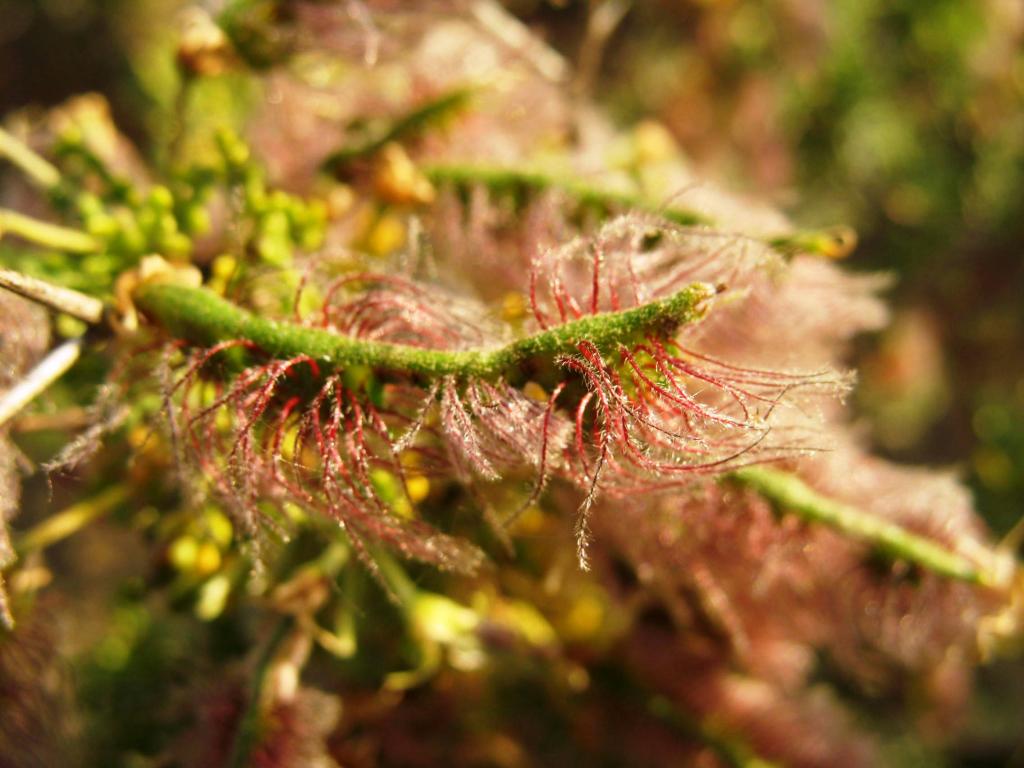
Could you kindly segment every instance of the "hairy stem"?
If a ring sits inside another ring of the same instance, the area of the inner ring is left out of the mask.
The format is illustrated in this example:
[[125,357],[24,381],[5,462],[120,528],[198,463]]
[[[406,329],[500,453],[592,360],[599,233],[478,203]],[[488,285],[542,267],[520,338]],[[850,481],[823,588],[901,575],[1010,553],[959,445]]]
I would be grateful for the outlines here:
[[528,360],[573,353],[579,340],[588,340],[603,352],[611,352],[650,331],[673,331],[676,327],[697,321],[705,315],[708,301],[715,293],[714,287],[696,282],[669,297],[628,310],[587,316],[492,349],[436,350],[345,337],[329,331],[261,318],[206,290],[159,283],[142,286],[135,294],[135,303],[144,313],[178,337],[198,345],[212,345],[223,341],[243,339],[250,341],[272,357],[286,359],[307,355],[330,370],[361,366],[434,378],[448,376],[495,379]]
[[782,511],[793,513],[805,521],[825,525],[853,538],[866,542],[887,557],[912,563],[924,569],[949,578],[990,586],[997,586],[998,580],[995,576],[959,554],[950,551],[931,540],[913,533],[899,526],[818,493],[793,474],[765,466],[751,466],[734,471],[727,477],[752,489],[773,503]]
[[100,251],[100,242],[87,233],[41,221],[7,209],[0,209],[0,237],[9,233],[41,246],[74,253],[91,253]]
[[[210,346],[220,342],[241,339],[250,341],[273,358],[288,359],[306,355],[330,370],[361,366],[430,377],[497,378],[530,359],[552,357],[573,352],[579,340],[589,340],[606,353],[648,331],[659,330],[671,332],[676,326],[701,319],[714,288],[697,282],[670,297],[628,310],[588,316],[493,349],[447,351],[355,339],[324,330],[261,318],[204,289],[157,283],[142,286],[134,297],[141,310],[178,337],[198,345]],[[933,541],[863,511],[821,495],[790,473],[760,465],[734,471],[727,477],[754,490],[783,509],[809,522],[824,525],[869,544],[890,559],[906,561],[948,578],[992,586],[999,582],[996,576],[960,554],[949,551]]]

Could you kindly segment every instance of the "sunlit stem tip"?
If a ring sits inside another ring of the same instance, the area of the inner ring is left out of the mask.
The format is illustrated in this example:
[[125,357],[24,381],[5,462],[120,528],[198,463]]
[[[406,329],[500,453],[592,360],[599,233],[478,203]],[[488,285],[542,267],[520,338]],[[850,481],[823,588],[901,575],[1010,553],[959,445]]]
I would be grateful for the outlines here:
[[0,209],[0,238],[9,233],[34,244],[62,251],[77,253],[91,253],[100,250],[100,242],[93,237],[81,231],[41,221],[7,209]]
[[966,558],[941,546],[935,542],[864,511],[827,497],[814,490],[793,474],[765,466],[751,466],[734,471],[729,477],[753,490],[776,505],[781,511],[794,514],[808,522],[822,524],[871,545],[877,552],[891,559],[905,561],[945,577],[995,587],[996,578]]
[[91,324],[98,324],[104,317],[104,304],[100,300],[82,293],[53,284],[49,282],[28,276],[16,271],[0,269],[0,288],[4,288],[43,305]]
[[0,127],[0,158],[5,158],[18,168],[39,187],[50,190],[60,182],[59,170],[31,149],[27,145],[5,130]]

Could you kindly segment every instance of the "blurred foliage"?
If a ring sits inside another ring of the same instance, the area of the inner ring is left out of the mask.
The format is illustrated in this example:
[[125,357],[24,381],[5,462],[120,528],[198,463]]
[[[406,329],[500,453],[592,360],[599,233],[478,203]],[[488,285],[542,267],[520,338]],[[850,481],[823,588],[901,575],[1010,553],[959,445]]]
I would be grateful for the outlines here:
[[[1024,10],[1015,0],[805,0],[733,2],[635,2],[611,36],[593,95],[624,123],[653,118],[667,128],[699,171],[775,201],[808,228],[851,224],[861,239],[852,267],[894,271],[897,314],[890,328],[861,345],[859,404],[881,449],[904,460],[950,462],[963,458],[982,513],[999,534],[1020,520],[1024,495],[1024,198]],[[212,507],[193,514],[116,516],[87,540],[90,559],[138,558],[141,574],[103,605],[81,585],[83,636],[76,640],[77,695],[85,718],[74,725],[88,765],[158,766],[164,753],[187,755],[235,723],[241,706],[231,680],[247,647],[244,637],[267,623],[264,610],[238,608],[242,597],[275,582],[295,590],[275,597],[297,621],[312,621],[323,631],[308,663],[321,678],[345,689],[346,730],[331,747],[345,765],[440,765],[457,730],[467,765],[530,765],[524,746],[554,763],[630,764],[631,755],[605,735],[608,720],[628,721],[635,682],[610,669],[586,670],[590,648],[612,643],[626,612],[584,583],[569,583],[558,596],[535,574],[505,574],[502,595],[480,582],[453,596],[427,571],[390,577],[400,601],[389,600],[314,526],[288,545],[273,574],[251,571],[224,510]],[[108,94],[116,121],[155,163],[182,173],[180,188],[201,189],[196,172],[177,169],[181,157],[208,164],[206,182],[231,184],[257,224],[250,236],[258,265],[288,265],[292,247],[318,244],[327,203],[269,191],[255,164],[230,160],[245,148],[207,129],[236,118],[261,95],[251,79],[233,72],[184,89],[174,59],[178,29],[151,20],[171,18],[186,5],[176,0],[0,0],[0,115],[24,105],[54,105],[83,90]],[[30,264],[1,244],[0,260],[94,293],[151,249],[174,250],[175,234],[203,232],[193,209],[156,189],[143,199],[118,199],[116,185],[99,195],[125,212],[117,227],[101,218],[87,198],[69,203],[87,231],[117,244],[110,263],[86,263],[70,272],[58,256],[35,253]],[[1021,745],[1004,684],[1023,679],[1019,667],[1008,665],[987,683],[965,737],[945,753],[893,732],[887,746],[899,764],[1019,765]],[[577,58],[587,9],[596,2],[507,2],[570,58]],[[150,445],[135,469],[149,505],[175,507],[160,446]],[[54,412],[101,386],[103,364],[93,359],[52,392],[45,406]],[[570,531],[536,509],[519,524],[537,552],[572,547]],[[115,456],[145,442],[134,428],[160,408],[149,401],[104,449]],[[30,461],[52,458],[59,436],[43,429],[20,443]],[[99,570],[79,551],[59,546],[54,556],[87,583]],[[219,257],[211,269],[224,291],[238,263]],[[27,487],[25,510],[44,508],[42,482]],[[140,553],[118,536],[128,528],[156,548]],[[447,499],[429,498],[427,510],[457,518]],[[692,727],[664,717],[653,738]],[[562,736],[573,729],[589,749],[573,752]],[[418,691],[414,683],[440,669],[439,682]],[[100,484],[105,469],[99,465],[80,481]],[[477,712],[466,725],[451,714],[458,708]],[[69,480],[56,486],[57,500],[70,499]],[[380,656],[356,655],[356,647],[373,647]],[[193,708],[182,690],[201,691]],[[587,700],[588,673],[600,678]],[[522,711],[544,713],[525,722],[516,719]]]

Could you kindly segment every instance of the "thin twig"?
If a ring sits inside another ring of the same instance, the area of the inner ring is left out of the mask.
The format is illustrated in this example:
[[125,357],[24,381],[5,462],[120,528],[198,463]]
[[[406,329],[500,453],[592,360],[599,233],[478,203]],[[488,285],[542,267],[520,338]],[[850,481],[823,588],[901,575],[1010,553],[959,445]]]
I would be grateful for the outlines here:
[[80,356],[83,344],[82,338],[68,340],[53,350],[17,384],[0,397],[0,426],[4,425],[22,409],[70,369]]
[[481,27],[528,62],[545,78],[554,82],[562,82],[568,78],[569,65],[561,55],[542,41],[520,20],[494,0],[476,0],[469,5],[469,12]]
[[17,271],[0,269],[0,288],[5,288],[26,298],[91,324],[97,324],[102,321],[104,314],[104,305],[102,301],[82,293],[56,285],[47,281],[31,277]]

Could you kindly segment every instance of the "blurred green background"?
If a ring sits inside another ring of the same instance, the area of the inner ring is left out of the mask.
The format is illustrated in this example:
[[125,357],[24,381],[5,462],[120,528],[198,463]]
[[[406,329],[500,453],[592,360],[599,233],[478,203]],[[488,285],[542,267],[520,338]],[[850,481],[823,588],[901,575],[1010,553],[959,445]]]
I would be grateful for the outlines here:
[[[950,466],[970,483],[982,513],[998,537],[1008,533],[1021,516],[1024,491],[1024,4],[1020,0],[656,0],[617,5],[625,13],[610,35],[589,90],[623,126],[652,118],[668,128],[702,175],[741,193],[772,201],[804,226],[851,225],[861,242],[849,261],[850,269],[891,271],[893,320],[888,330],[860,342],[854,363],[862,372],[855,405],[879,452],[898,460]],[[183,0],[0,0],[0,114],[29,105],[50,106],[83,91],[101,91],[111,100],[116,122],[145,150],[168,128],[176,87],[173,20]],[[1014,725],[1024,708],[1024,679],[1018,667],[1008,664],[983,670],[983,691],[973,723],[951,760],[958,765],[1024,765]],[[601,2],[523,2],[506,4],[572,61],[585,46],[587,14]]]

